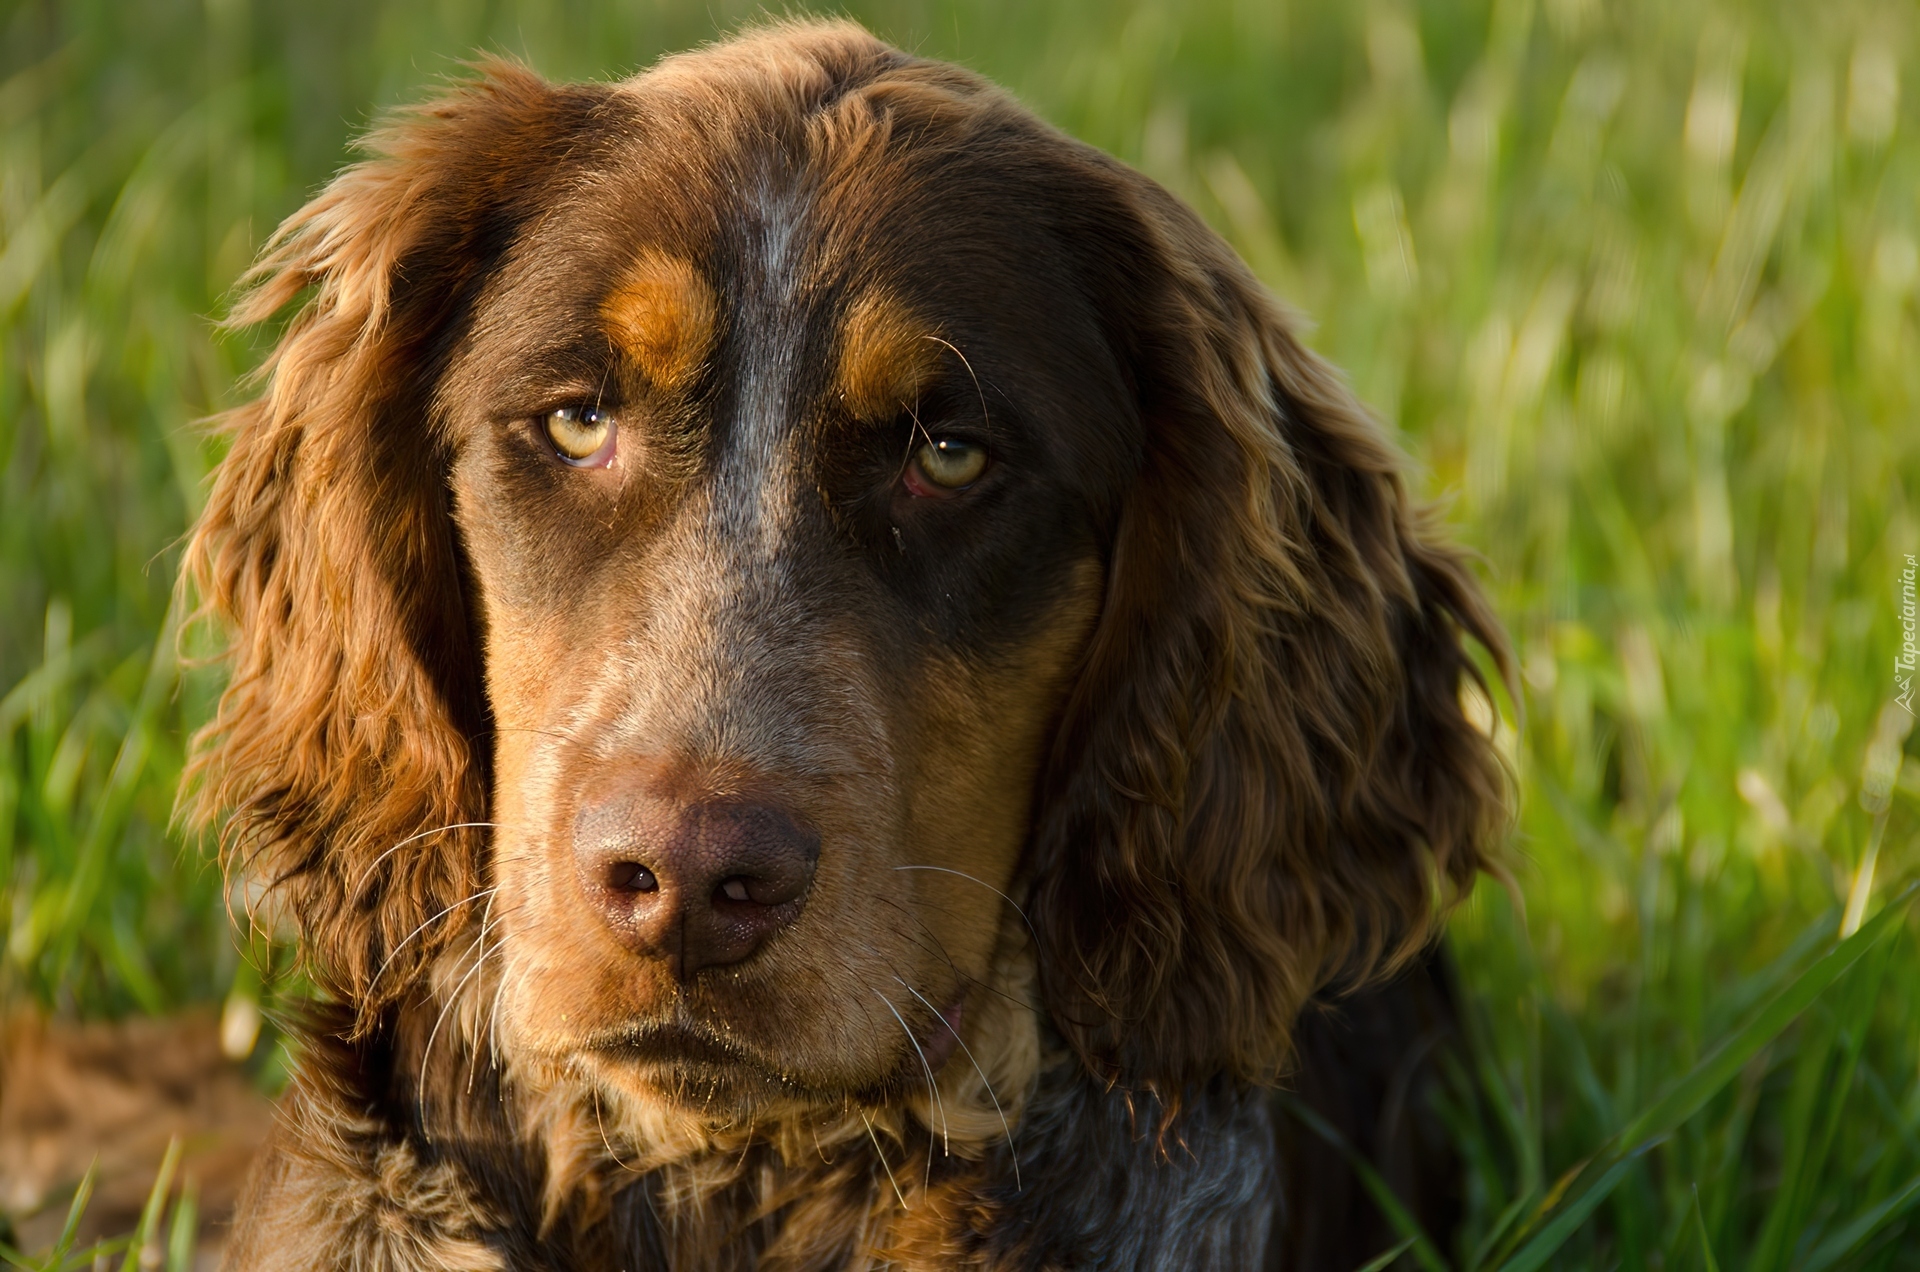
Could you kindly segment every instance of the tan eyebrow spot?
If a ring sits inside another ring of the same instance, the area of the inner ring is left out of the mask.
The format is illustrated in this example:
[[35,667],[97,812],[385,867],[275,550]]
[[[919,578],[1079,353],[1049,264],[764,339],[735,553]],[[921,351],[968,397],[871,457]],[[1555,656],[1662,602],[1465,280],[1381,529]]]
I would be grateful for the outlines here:
[[909,309],[885,292],[871,292],[861,297],[852,308],[842,328],[836,386],[843,402],[855,417],[865,419],[890,416],[913,403],[938,370],[939,343]]
[[653,250],[643,251],[603,302],[600,311],[611,337],[639,366],[652,383],[667,389],[679,388],[691,379],[712,347],[717,319],[717,303],[711,288],[687,261]]

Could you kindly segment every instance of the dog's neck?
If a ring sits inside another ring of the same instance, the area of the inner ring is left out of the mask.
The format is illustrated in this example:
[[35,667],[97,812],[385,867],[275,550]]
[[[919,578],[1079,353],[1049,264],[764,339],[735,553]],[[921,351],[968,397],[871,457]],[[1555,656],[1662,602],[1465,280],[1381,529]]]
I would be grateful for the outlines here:
[[1181,1116],[1170,1122],[1153,1096],[1094,1080],[1043,1020],[1030,958],[1016,942],[970,1002],[965,1044],[930,1083],[888,1102],[772,1107],[722,1114],[639,1097],[566,1062],[525,1062],[495,1044],[486,979],[451,964],[434,981],[444,995],[401,1006],[375,1041],[355,1046],[323,1037],[312,1045],[292,1102],[354,1129],[316,1168],[350,1176],[370,1201],[361,1223],[339,1214],[340,1241],[366,1249],[366,1266],[637,1267],[708,1270],[1107,1266],[1167,1268],[1256,1267],[1272,1221],[1273,1135],[1262,1094],[1223,1083],[1181,1094]]

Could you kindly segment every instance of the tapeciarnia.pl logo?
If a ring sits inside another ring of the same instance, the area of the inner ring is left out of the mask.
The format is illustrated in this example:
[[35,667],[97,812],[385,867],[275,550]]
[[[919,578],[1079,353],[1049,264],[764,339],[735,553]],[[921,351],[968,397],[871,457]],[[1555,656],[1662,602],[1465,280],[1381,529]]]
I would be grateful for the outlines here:
[[1902,644],[1895,660],[1896,702],[1911,715],[1914,714],[1914,674],[1920,654],[1920,641],[1916,635],[1916,556],[1908,553],[1905,557],[1906,564],[1901,576],[1901,601],[1899,612],[1902,630]]

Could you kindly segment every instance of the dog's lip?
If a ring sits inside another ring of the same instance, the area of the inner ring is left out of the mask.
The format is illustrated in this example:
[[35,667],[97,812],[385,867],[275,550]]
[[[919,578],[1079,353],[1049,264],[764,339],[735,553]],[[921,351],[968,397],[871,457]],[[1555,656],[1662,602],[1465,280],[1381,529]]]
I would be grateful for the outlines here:
[[[794,1077],[736,1037],[728,1036],[695,1019],[677,1018],[667,1020],[626,1022],[619,1027],[598,1031],[579,1048],[609,1059],[635,1065],[677,1067],[692,1065],[715,1069],[747,1069],[791,1083]],[[936,1075],[961,1047],[965,997],[962,992],[914,1035],[906,1060],[907,1071],[917,1073],[923,1063]]]
[[726,1037],[698,1023],[684,1020],[631,1022],[616,1029],[603,1031],[587,1041],[585,1048],[611,1057],[646,1063],[682,1063],[689,1062],[726,1066],[747,1066],[763,1070],[771,1067],[736,1040]]

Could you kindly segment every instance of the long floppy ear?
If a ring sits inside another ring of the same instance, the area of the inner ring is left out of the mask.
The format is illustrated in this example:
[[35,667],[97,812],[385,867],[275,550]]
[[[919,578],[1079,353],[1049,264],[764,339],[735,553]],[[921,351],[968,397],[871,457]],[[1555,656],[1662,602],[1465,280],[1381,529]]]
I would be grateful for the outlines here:
[[482,886],[487,797],[484,695],[447,496],[448,441],[434,425],[430,400],[441,357],[479,286],[539,197],[562,173],[569,142],[604,97],[600,90],[552,87],[518,66],[495,61],[475,80],[393,119],[362,142],[372,157],[347,169],[281,227],[248,277],[233,323],[256,323],[307,297],[262,371],[266,392],[224,419],[233,441],[187,551],[183,577],[207,613],[231,630],[231,678],[214,719],[195,737],[182,806],[194,822],[220,825],[223,862],[272,882],[299,929],[310,965],[324,989],[357,1003],[362,1030],[414,979],[457,925],[428,921]]
[[1079,204],[1100,246],[1088,272],[1138,393],[1145,443],[1142,471],[1119,517],[1103,614],[1064,720],[1040,800],[1031,889],[1047,1000],[1057,1025],[1096,1073],[1170,1094],[1219,1074],[1271,1081],[1285,1063],[1292,1024],[1306,998],[1330,979],[1353,985],[1403,964],[1429,941],[1446,906],[1469,887],[1505,817],[1506,773],[1487,736],[1462,713],[1461,692],[1486,692],[1463,641],[1478,641],[1506,673],[1506,643],[1459,554],[1439,543],[1404,491],[1401,457],[1334,372],[1296,341],[1281,310],[1218,237],[1157,186],[1112,164],[1094,163],[1099,192]]

